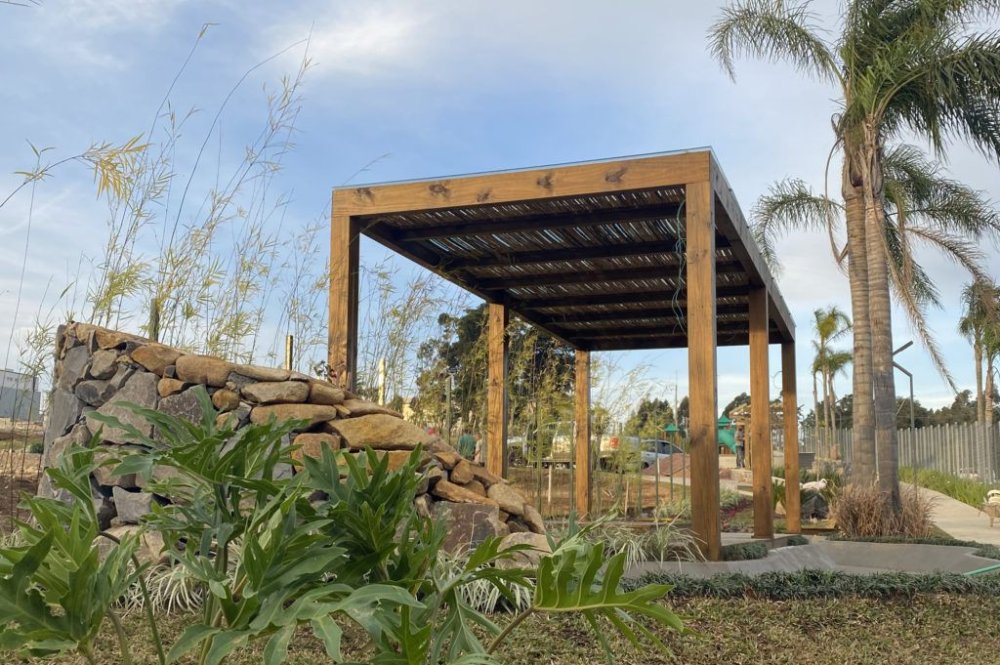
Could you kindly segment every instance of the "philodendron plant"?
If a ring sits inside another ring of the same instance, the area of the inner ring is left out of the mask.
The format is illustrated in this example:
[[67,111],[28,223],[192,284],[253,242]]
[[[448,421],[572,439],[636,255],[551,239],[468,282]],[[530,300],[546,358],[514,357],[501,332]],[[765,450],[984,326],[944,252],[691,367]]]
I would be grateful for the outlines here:
[[[658,601],[671,589],[666,585],[651,585],[625,594],[618,588],[625,563],[623,555],[606,558],[602,549],[576,534],[557,544],[535,571],[516,567],[527,545],[501,549],[499,539],[489,539],[472,551],[462,567],[435,566],[444,537],[439,526],[418,514],[414,506],[422,454],[418,448],[401,468],[389,471],[387,459],[370,450],[360,454],[324,449],[318,458],[305,457],[298,473],[291,477],[281,471],[292,461],[288,435],[302,423],[273,422],[232,430],[227,422],[216,423],[207,392],[195,388],[205,413],[199,424],[139,407],[130,407],[153,425],[153,437],[111,417],[97,416],[108,425],[124,429],[143,450],[124,455],[113,472],[141,475],[147,490],[175,499],[166,505],[155,504],[141,528],[159,533],[163,540],[165,565],[181,566],[202,589],[205,600],[200,614],[161,659],[170,662],[192,653],[199,664],[217,664],[251,641],[265,640],[264,663],[282,664],[295,631],[308,628],[321,640],[332,663],[346,663],[340,642],[345,625],[353,624],[369,635],[364,662],[399,665],[500,663],[501,645],[531,613],[579,613],[588,620],[610,660],[614,659],[597,621],[605,621],[638,646],[645,641],[661,650],[664,646],[649,627],[683,629],[678,617]],[[138,544],[135,536],[124,537],[101,563],[95,542],[98,533],[86,479],[94,466],[91,452],[74,448],[50,474],[60,488],[77,483],[73,507],[49,499],[25,499],[35,525],[22,525],[25,545],[0,551],[0,650],[46,656],[76,649],[86,657],[105,618],[118,625],[114,605],[142,572],[129,563]],[[502,627],[466,601],[465,586],[490,584],[516,608],[514,587],[534,587],[531,603]],[[77,597],[77,581],[86,577],[87,602]],[[154,630],[151,639],[164,651]]]

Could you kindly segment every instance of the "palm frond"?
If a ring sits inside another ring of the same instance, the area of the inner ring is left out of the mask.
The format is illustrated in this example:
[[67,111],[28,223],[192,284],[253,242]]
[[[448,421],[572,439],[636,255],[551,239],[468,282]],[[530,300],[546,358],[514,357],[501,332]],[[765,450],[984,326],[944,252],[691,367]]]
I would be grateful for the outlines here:
[[833,200],[820,195],[813,194],[809,187],[800,179],[789,178],[775,183],[770,186],[767,193],[759,198],[752,211],[753,225],[752,232],[765,260],[771,268],[777,272],[781,266],[775,251],[775,241],[793,230],[828,230],[831,234],[840,224],[842,206]]
[[839,67],[829,47],[820,36],[818,27],[814,24],[815,15],[808,10],[809,3],[789,4],[767,0],[746,0],[741,3],[730,5],[723,9],[722,16],[709,31],[709,50],[731,78],[735,79],[734,59],[742,53],[770,61],[787,61],[799,69],[825,80],[838,81]]

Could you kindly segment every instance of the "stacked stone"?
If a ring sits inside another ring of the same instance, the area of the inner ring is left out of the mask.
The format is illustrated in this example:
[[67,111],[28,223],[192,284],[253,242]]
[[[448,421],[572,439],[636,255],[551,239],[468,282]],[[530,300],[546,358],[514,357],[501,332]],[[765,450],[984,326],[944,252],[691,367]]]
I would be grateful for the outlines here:
[[[97,459],[120,456],[122,450],[143,445],[125,429],[103,425],[92,414],[112,416],[149,437],[154,435],[151,424],[121,404],[130,403],[200,423],[203,411],[192,389],[200,385],[208,390],[220,426],[225,420],[235,428],[272,419],[306,421],[305,428],[294,433],[292,442],[300,448],[292,455],[300,463],[303,455],[318,456],[323,446],[359,452],[368,446],[389,459],[390,469],[400,468],[419,444],[423,448],[422,479],[415,506],[424,515],[446,521],[446,547],[453,549],[475,544],[490,535],[504,536],[513,533],[545,533],[541,516],[507,483],[388,408],[361,399],[331,383],[288,370],[231,363],[217,358],[191,354],[132,335],[79,323],[69,323],[57,335],[54,380],[44,444],[43,467],[53,466],[72,443],[87,445],[94,433],[102,432],[96,453]],[[93,496],[103,528],[136,524],[154,502],[169,503],[171,498],[146,492],[142,478],[129,474],[113,478],[110,467],[100,467],[92,477]],[[44,474],[38,494],[59,497]],[[154,470],[154,478],[160,479],[170,471],[164,466]],[[281,471],[294,474],[298,464]]]

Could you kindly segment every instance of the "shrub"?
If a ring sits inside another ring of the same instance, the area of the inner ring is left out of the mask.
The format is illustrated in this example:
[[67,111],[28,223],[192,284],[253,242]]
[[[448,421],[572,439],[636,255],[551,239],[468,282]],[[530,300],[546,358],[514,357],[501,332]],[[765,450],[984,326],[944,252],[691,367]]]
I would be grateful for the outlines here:
[[721,547],[721,559],[724,561],[730,561],[753,560],[765,558],[768,553],[768,549],[767,545],[761,542],[747,542],[728,545]]
[[793,535],[788,537],[785,541],[786,546],[799,546],[811,544],[810,543],[809,539],[801,535]]
[[848,537],[882,536],[895,535],[917,537],[927,537],[932,531],[931,511],[933,502],[915,491],[903,491],[900,497],[901,506],[899,512],[892,509],[889,496],[874,486],[850,485],[839,492],[830,509],[839,529]]
[[698,578],[666,572],[648,573],[638,578],[626,580],[625,587],[654,583],[672,585],[671,597],[703,597],[730,599],[748,597],[775,600],[856,597],[870,598],[911,597],[923,593],[940,593],[991,596],[1000,595],[1000,576],[969,577],[953,573],[938,574],[880,573],[862,576],[836,571],[803,570],[794,572],[770,572],[757,575],[723,574],[707,578]]
[[962,478],[936,470],[928,469],[921,469],[917,470],[905,467],[900,469],[900,478],[904,480],[938,492],[977,508],[984,502],[987,492],[994,487],[977,480]]

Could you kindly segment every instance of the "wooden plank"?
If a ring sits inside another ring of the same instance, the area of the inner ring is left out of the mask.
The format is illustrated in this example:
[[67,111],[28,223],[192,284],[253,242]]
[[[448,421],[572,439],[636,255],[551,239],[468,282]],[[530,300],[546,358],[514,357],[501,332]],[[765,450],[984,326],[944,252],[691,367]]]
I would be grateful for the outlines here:
[[[669,271],[681,267],[681,260],[677,258],[661,259],[656,265],[649,265],[602,269],[586,268],[556,272],[540,273],[517,273],[494,278],[478,278],[469,274],[463,279],[479,291],[496,291],[519,287],[587,283],[594,283],[651,279],[661,279],[671,276]],[[716,264],[718,273],[733,272],[733,268],[739,268],[739,264],[733,259],[719,258]]]
[[586,518],[592,510],[592,482],[591,475],[592,459],[590,409],[591,405],[591,377],[589,352],[578,349],[575,352],[575,500],[577,514],[580,519]]
[[358,223],[343,211],[336,192],[333,199],[331,225],[328,348],[328,361],[332,380],[342,387],[351,390],[356,388],[357,357],[360,241]]
[[773,538],[773,520],[771,468],[772,454],[770,436],[770,416],[768,345],[768,295],[765,287],[750,292],[750,370],[751,424],[750,439],[754,518],[753,537],[758,538]]
[[[611,338],[591,340],[576,338],[573,342],[581,348],[594,351],[646,350],[684,348],[688,347],[688,339],[686,335],[669,336],[665,335],[650,335],[646,337]],[[749,333],[718,331],[716,339],[716,346],[747,346],[749,342]],[[770,343],[779,344],[783,342],[783,335],[775,330],[771,335]]]
[[472,268],[487,268],[517,265],[548,264],[559,262],[671,254],[676,252],[678,245],[677,240],[665,240],[578,247],[574,246],[525,251],[502,252],[496,255],[449,259],[443,263],[444,269],[461,270]]
[[487,469],[498,476],[506,477],[507,445],[507,403],[508,343],[506,330],[509,322],[508,308],[502,304],[490,303],[488,307],[487,336],[488,372],[487,395]]
[[[547,294],[518,296],[518,300],[521,306],[535,308],[558,307],[584,307],[591,305],[626,303],[661,303],[672,304],[675,297],[679,306],[686,308],[688,300],[687,288],[679,288],[676,293],[661,290],[625,291],[613,293],[597,293],[574,295],[545,295]],[[729,286],[716,286],[716,298],[745,298],[750,290],[749,285]]]
[[523,201],[598,193],[647,189],[709,180],[710,151],[697,151],[627,159],[619,159],[450,178],[441,178],[391,184],[359,186],[342,188],[348,211],[354,214],[370,214],[437,209],[451,207]]
[[[464,222],[412,228],[392,228],[392,215],[384,215],[364,218],[370,222],[367,232],[381,234],[396,242],[409,242],[442,238],[488,236],[504,234],[578,227],[587,227],[634,222],[654,221],[676,218],[680,211],[680,203],[666,203],[639,208],[620,208],[585,212],[532,214],[506,218],[487,218]],[[485,206],[475,206],[464,210],[474,210]]]
[[692,530],[708,560],[719,560],[721,555],[721,532],[719,498],[719,464],[716,438],[717,390],[715,255],[715,221],[711,187],[708,182],[694,182],[686,186],[686,228],[688,299],[690,303],[688,319],[689,395],[689,424],[691,471],[691,500]]
[[[671,323],[679,321],[679,313],[682,318],[686,318],[686,307],[645,307],[636,309],[617,309],[609,311],[593,312],[578,312],[563,314],[551,314],[535,312],[536,320],[555,325],[578,322],[582,323],[642,319],[671,319]],[[748,310],[746,305],[717,305],[717,315],[733,315],[746,314]]]
[[784,342],[782,346],[782,387],[783,411],[785,487],[786,532],[794,534],[801,533],[801,513],[799,472],[798,411],[797,399],[795,342]]

